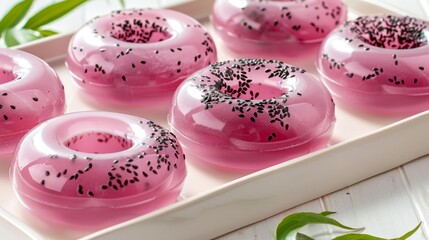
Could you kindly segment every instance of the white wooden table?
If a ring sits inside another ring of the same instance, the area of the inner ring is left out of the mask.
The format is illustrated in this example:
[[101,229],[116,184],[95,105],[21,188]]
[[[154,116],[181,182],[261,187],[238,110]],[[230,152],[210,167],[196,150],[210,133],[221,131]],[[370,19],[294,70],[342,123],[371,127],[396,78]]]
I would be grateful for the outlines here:
[[[277,225],[285,216],[295,212],[310,211],[319,212],[328,210],[337,212],[332,217],[349,226],[360,227],[366,227],[365,233],[386,238],[398,237],[415,227],[422,220],[421,228],[410,238],[416,240],[429,239],[429,156],[425,156],[400,167],[363,181],[359,183],[288,210],[265,220],[243,228],[218,238],[218,240],[273,239]],[[375,0],[372,2],[381,2],[387,6],[392,6],[419,18],[429,19],[429,0]],[[329,228],[317,226],[303,228],[302,232],[318,239],[332,239],[337,228]],[[390,147],[386,146],[386,152]]]

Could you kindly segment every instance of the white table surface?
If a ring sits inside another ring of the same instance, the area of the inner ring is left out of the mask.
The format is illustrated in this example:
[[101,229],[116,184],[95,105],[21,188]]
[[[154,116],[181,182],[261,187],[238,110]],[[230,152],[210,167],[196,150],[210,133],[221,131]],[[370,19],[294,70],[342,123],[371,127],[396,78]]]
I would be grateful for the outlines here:
[[[288,210],[265,220],[227,234],[216,239],[220,240],[273,239],[277,225],[285,216],[295,212],[310,211],[319,212],[328,210],[338,212],[331,216],[347,225],[357,227],[366,227],[365,233],[372,234],[379,237],[390,238],[398,237],[415,227],[418,223],[423,222],[420,228],[410,239],[418,240],[429,239],[429,156],[425,156],[402,166],[348,187]],[[429,0],[374,0],[370,2],[378,2],[402,10],[410,15],[429,20]],[[305,227],[302,232],[318,239],[332,239],[337,228],[331,228],[319,226]],[[389,151],[388,145],[385,151]]]
[[[283,217],[293,212],[310,211],[318,212],[327,210],[337,212],[333,217],[348,225],[358,227],[366,227],[365,233],[387,238],[397,237],[413,228],[422,220],[422,227],[409,239],[429,239],[429,156],[426,156],[395,169],[363,181],[359,183],[288,210],[265,220],[235,231],[218,238],[220,240],[269,239],[273,239],[276,227]],[[402,10],[410,15],[421,18],[429,19],[429,0],[375,0],[371,2],[379,2]],[[318,239],[331,239],[333,235],[319,234],[323,232],[335,233],[336,228],[328,228],[317,226],[305,227],[303,232]],[[74,16],[88,17],[88,10],[96,8],[92,6],[83,9],[84,14]],[[22,232],[8,233],[20,240]],[[96,0],[100,4],[105,4],[106,1]],[[1,227],[6,225],[0,224],[0,232],[4,232]],[[38,238],[36,234],[30,235],[34,238]],[[156,1],[165,3],[170,0]],[[67,23],[73,25],[72,20]],[[81,24],[78,20],[75,24]],[[389,151],[388,146],[385,151]]]

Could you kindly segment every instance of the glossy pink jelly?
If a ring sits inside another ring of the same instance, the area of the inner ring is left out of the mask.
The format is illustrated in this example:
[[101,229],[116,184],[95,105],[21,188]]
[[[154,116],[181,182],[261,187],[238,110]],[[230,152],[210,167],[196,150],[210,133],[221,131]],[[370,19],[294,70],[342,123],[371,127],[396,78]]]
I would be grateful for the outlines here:
[[197,70],[215,62],[217,58],[216,48],[209,33],[195,20],[188,16],[178,12],[163,9],[151,10],[136,9],[112,12],[108,15],[96,18],[91,21],[75,34],[70,43],[66,63],[70,72],[77,84],[90,100],[129,106],[130,104],[139,105],[143,103],[151,103],[171,98],[176,88],[184,79]]
[[11,172],[13,186],[21,202],[41,219],[61,225],[79,228],[101,228],[133,218],[176,201],[181,190],[186,173],[184,158],[180,145],[171,133],[153,122],[134,116],[110,112],[80,112],[64,115],[48,120],[29,132],[20,143],[14,155]]
[[54,116],[64,113],[65,109],[65,95],[63,86],[54,70],[38,57],[22,51],[10,49],[0,48],[0,155],[10,155],[14,150],[16,145],[26,132],[41,122]]
[[310,152],[325,146],[331,137],[335,120],[334,111],[334,104],[328,91],[323,83],[310,74],[299,68],[274,60],[241,59],[216,63],[195,73],[179,87],[175,94],[168,120],[171,127],[181,143],[187,155],[199,161],[206,162],[223,167],[236,170],[253,171],[267,167]]
[[346,20],[347,14],[347,10],[341,0],[259,0],[217,0],[214,5],[212,15],[212,19],[216,32],[220,35],[227,47],[238,53],[243,54],[257,56],[298,56],[303,54],[314,48],[318,47],[325,36],[337,26],[341,25]]
[[428,22],[423,21],[408,17],[384,16],[365,16],[348,22],[328,36],[322,45],[319,58],[316,64],[321,76],[339,103],[352,110],[358,110],[380,115],[409,115],[429,109],[429,67],[428,60],[429,48],[427,37],[429,35]]

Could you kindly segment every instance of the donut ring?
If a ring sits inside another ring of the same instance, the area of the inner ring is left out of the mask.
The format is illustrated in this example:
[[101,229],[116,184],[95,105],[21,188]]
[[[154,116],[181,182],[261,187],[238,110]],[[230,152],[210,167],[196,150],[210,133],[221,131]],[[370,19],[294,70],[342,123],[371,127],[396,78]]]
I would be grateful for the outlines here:
[[196,159],[223,167],[248,171],[258,170],[304,154],[322,147],[326,145],[330,138],[335,120],[334,111],[334,104],[326,87],[317,79],[306,71],[279,61],[272,60],[243,59],[216,63],[197,72],[193,75],[178,88],[173,99],[173,103],[168,120],[172,130],[176,134],[186,153]]
[[427,59],[429,48],[427,37],[429,33],[428,22],[409,17],[387,16],[364,16],[348,22],[335,31],[323,42],[318,60],[316,64],[319,72],[323,80],[331,90],[335,98],[346,107],[354,110],[358,110],[370,113],[389,115],[409,115],[429,109],[429,65]]
[[341,0],[312,0],[290,1],[252,0],[217,0],[214,5],[212,15],[212,20],[215,30],[223,40],[227,47],[238,53],[246,53],[262,55],[297,56],[302,54],[311,46],[318,46],[325,36],[337,26],[341,24],[346,20],[347,14],[347,10]]
[[34,213],[50,222],[58,223],[62,225],[83,228],[101,228],[133,218],[175,201],[180,193],[186,173],[184,158],[181,148],[173,134],[153,122],[134,116],[109,112],[79,112],[65,115],[48,120],[32,130],[24,137],[17,148],[12,164],[11,174],[14,188],[21,201]]
[[198,69],[202,68],[217,60],[216,48],[209,33],[197,21],[182,13],[164,9],[135,9],[131,10],[117,11],[107,15],[93,19],[75,34],[69,45],[66,63],[73,78],[89,99],[101,100],[119,104],[138,104],[155,102],[163,98],[170,99],[178,85],[187,77]]
[[57,75],[52,68],[38,57],[22,51],[10,49],[0,48],[0,155],[9,155],[14,151],[15,147],[24,134],[29,130],[41,122],[54,116],[64,113],[66,106],[64,88]]

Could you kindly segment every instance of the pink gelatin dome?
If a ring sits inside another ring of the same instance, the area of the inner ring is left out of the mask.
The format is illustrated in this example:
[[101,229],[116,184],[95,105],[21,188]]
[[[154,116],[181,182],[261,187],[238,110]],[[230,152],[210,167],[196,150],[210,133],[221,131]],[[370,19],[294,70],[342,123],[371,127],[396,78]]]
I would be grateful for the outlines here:
[[195,73],[178,88],[174,97],[168,120],[173,131],[181,143],[187,155],[198,161],[212,164],[233,170],[254,171],[297,157],[326,146],[332,134],[335,119],[333,102],[330,94],[322,82],[304,70],[275,60],[242,59],[216,63]]
[[21,202],[39,218],[56,225],[82,229],[98,229],[139,216],[176,201],[181,191],[186,174],[184,158],[180,145],[173,134],[153,122],[134,116],[109,112],[79,112],[64,115],[46,121],[30,131],[23,139],[17,148],[12,163],[11,176],[14,189]]
[[165,9],[134,9],[130,10],[116,11],[110,14],[95,18],[88,23],[74,35],[70,42],[67,55],[66,64],[73,78],[88,100],[98,103],[125,106],[139,106],[162,102],[169,102],[177,86],[193,72],[210,64],[217,60],[217,52],[211,37],[205,28],[194,19],[182,13]]
[[64,113],[66,106],[64,88],[57,75],[53,69],[44,61],[33,55],[19,50],[0,48],[0,156],[4,156],[12,154],[16,146],[25,133],[38,124],[43,121],[50,118]]
[[409,17],[387,16],[363,16],[346,23],[328,36],[323,43],[320,52],[316,65],[322,79],[326,84],[339,104],[352,111],[357,111],[386,116],[405,116],[429,110],[429,66],[428,62],[429,50],[428,40],[429,32],[429,23],[424,21]]
[[347,9],[341,0],[282,0],[217,0],[213,6],[212,17],[212,21],[217,34],[222,38],[224,44],[233,51],[238,53],[247,57],[274,57],[279,57],[288,56],[296,57],[304,55],[308,55],[317,49],[324,37],[336,27],[342,24],[347,19]]

